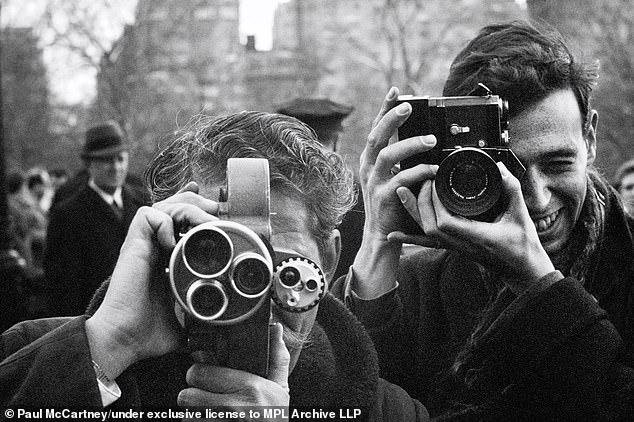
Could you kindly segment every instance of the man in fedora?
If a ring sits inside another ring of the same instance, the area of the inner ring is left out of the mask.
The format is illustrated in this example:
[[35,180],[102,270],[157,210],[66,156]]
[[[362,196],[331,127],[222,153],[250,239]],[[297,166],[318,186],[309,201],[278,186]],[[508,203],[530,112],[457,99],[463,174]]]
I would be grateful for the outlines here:
[[51,316],[82,315],[96,288],[110,275],[133,216],[144,201],[140,194],[125,183],[128,170],[129,151],[122,130],[113,120],[87,129],[85,143],[81,156],[88,174],[87,182],[83,182],[72,195],[56,205],[51,211],[47,235],[46,252],[44,262],[46,281],[50,290]]

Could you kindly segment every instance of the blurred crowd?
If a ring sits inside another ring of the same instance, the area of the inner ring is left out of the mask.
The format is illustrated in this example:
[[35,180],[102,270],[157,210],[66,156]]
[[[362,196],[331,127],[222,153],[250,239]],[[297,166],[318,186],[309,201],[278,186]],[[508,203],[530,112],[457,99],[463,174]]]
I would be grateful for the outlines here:
[[47,228],[49,219],[49,212],[55,193],[59,187],[65,184],[69,178],[69,172],[63,168],[57,168],[49,170],[41,167],[34,167],[24,171],[13,171],[8,174],[6,179],[8,232],[9,238],[9,248],[17,253],[18,263],[22,270],[22,277],[24,282],[20,289],[23,297],[22,305],[26,307],[21,317],[34,317],[43,316],[48,313],[44,281],[44,274],[43,263]]

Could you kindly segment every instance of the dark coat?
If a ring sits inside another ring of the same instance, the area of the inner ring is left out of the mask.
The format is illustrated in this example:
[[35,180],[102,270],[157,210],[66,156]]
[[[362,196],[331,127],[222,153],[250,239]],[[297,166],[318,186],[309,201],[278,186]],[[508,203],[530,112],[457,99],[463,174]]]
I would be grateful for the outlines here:
[[354,183],[358,192],[357,202],[353,208],[345,214],[341,223],[338,228],[341,234],[341,252],[338,264],[334,276],[334,280],[348,273],[350,267],[353,263],[362,241],[365,218],[364,204],[360,186],[358,183]]
[[123,218],[119,219],[109,205],[92,189],[86,184],[77,193],[54,207],[51,212],[47,235],[46,250],[44,262],[45,276],[50,295],[52,316],[69,316],[83,314],[94,292],[99,286],[112,272],[131,221],[139,207],[143,205],[142,199],[124,184],[122,193],[124,209]]
[[332,289],[336,296],[345,297],[348,305],[368,329],[378,351],[382,377],[399,385],[426,405],[432,415],[440,419],[489,420],[634,420],[634,337],[634,220],[623,213],[616,196],[606,191],[605,230],[602,240],[590,258],[590,271],[584,283],[570,277],[564,278],[543,291],[526,293],[517,298],[509,289],[498,290],[484,267],[457,253],[441,250],[421,249],[402,258],[397,289],[376,300],[362,302],[346,292],[344,280],[339,280]]
[[[365,419],[376,421],[429,421],[427,411],[421,404],[413,400],[400,388],[378,378],[378,363],[369,338],[358,321],[333,296],[326,296],[320,304],[317,320],[312,332],[311,344],[303,350],[289,379],[291,406],[303,410],[318,409],[339,411],[340,408],[350,407],[364,410]],[[94,409],[101,408],[101,401],[91,361],[84,327],[85,317],[72,318],[57,318],[22,322],[0,335],[0,405],[7,407],[61,407]],[[186,388],[185,373],[193,363],[188,354],[173,353],[164,356],[143,361],[125,371],[115,380],[122,390],[122,396],[110,408],[177,409],[176,398],[180,390]]]

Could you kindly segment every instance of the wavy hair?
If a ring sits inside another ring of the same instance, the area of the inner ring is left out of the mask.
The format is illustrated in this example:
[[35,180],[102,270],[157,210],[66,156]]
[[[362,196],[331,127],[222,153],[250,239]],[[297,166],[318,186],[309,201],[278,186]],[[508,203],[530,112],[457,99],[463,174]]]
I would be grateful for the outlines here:
[[509,104],[509,113],[511,117],[520,113],[555,91],[563,89],[571,89],[575,94],[582,118],[583,132],[585,134],[590,123],[590,96],[598,78],[598,66],[597,62],[585,63],[577,60],[567,46],[564,38],[557,30],[544,23],[517,20],[509,23],[489,25],[483,28],[454,59],[443,90],[443,95],[450,96],[467,95],[475,89],[478,83],[483,83],[495,94],[507,100]]
[[332,231],[341,221],[344,215],[354,204],[356,199],[352,174],[338,154],[326,150],[318,141],[314,132],[309,127],[292,117],[255,111],[245,111],[214,117],[202,115],[196,116],[175,135],[175,139],[154,157],[145,172],[145,182],[150,191],[153,203],[173,195],[190,181],[195,181],[202,185],[225,179],[227,158],[266,158],[269,163],[271,190],[278,190],[304,203],[310,217],[309,227],[313,236],[317,239],[321,252]]

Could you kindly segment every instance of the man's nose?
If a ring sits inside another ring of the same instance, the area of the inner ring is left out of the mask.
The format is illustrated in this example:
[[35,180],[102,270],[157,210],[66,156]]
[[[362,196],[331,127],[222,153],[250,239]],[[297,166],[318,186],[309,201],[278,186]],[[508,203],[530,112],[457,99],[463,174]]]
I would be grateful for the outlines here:
[[527,169],[521,181],[521,184],[524,200],[529,211],[540,211],[546,209],[551,199],[551,193],[547,177],[538,170],[533,168],[534,169]]

